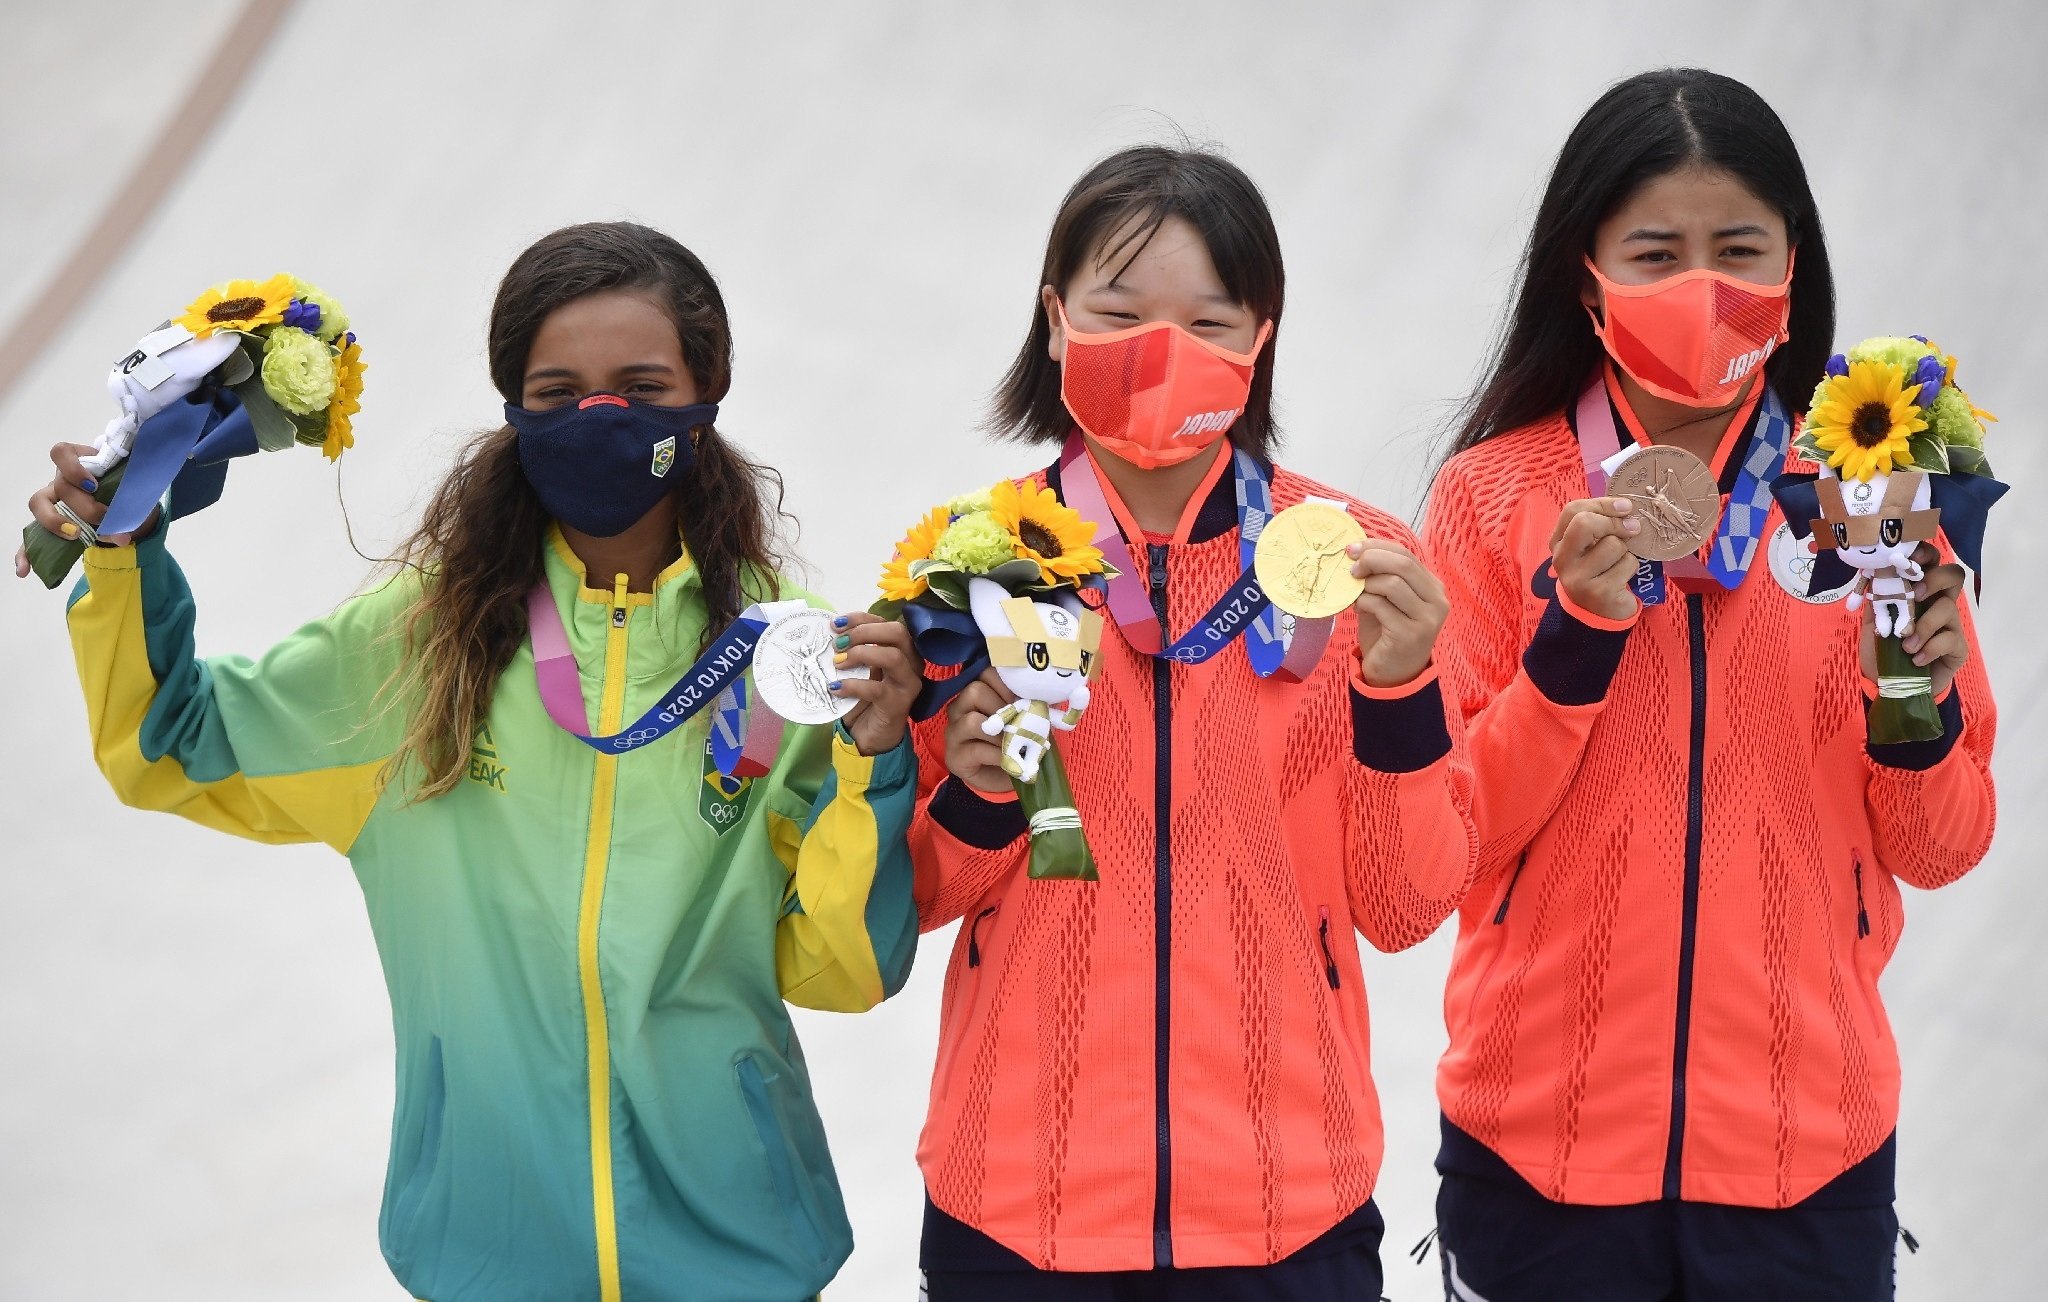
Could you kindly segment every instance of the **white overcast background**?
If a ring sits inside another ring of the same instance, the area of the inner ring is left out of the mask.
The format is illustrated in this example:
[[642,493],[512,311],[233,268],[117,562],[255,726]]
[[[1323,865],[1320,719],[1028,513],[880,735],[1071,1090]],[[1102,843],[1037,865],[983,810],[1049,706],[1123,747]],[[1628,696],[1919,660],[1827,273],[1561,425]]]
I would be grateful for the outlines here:
[[[464,436],[499,420],[484,364],[484,321],[497,279],[524,244],[560,223],[629,216],[675,233],[714,269],[733,311],[738,367],[720,427],[784,473],[814,586],[848,606],[864,605],[894,540],[928,503],[1046,459],[978,436],[987,394],[1022,338],[1053,208],[1081,168],[1117,146],[1185,134],[1228,150],[1269,196],[1291,274],[1276,383],[1291,467],[1413,518],[1445,419],[1484,355],[1549,163],[1578,114],[1611,80],[1654,65],[1696,63],[1745,79],[1779,109],[1805,154],[1839,275],[1841,339],[1920,331],[1959,354],[1972,396],[1999,415],[1989,455],[2016,492],[1991,520],[1981,632],[2000,706],[2000,836],[1980,870],[1936,896],[1909,892],[1909,927],[1883,987],[1906,1062],[1898,1212],[1924,1246],[1899,1264],[1903,1299],[2033,1295],[2048,1272],[2043,906],[2048,900],[2044,528],[2029,499],[2048,468],[2042,209],[2048,194],[2048,10],[2032,3],[1589,5],[1134,3],[557,4],[300,4],[209,142],[131,247],[0,406],[0,501],[18,515],[54,440],[88,440],[110,413],[100,382],[110,361],[208,282],[287,268],[335,293],[358,321],[371,371],[340,491],[358,543],[376,555],[402,535]],[[0,1299],[399,1299],[374,1240],[393,1080],[388,1008],[358,890],[345,862],[323,847],[269,849],[116,804],[92,765],[57,593],[10,580],[0,594]],[[0,0],[0,324],[13,319],[117,188],[240,6]],[[911,1299],[922,1194],[912,1152],[927,1093],[948,930],[927,938],[906,993],[864,1019],[797,1014],[859,1242],[830,1299]],[[224,503],[180,526],[176,548],[198,592],[200,650],[256,652],[347,597],[364,579],[327,464],[307,452],[237,464]],[[1410,954],[1366,958],[1386,1119],[1387,1291],[1401,1302],[1441,1295],[1435,1271],[1401,1255],[1430,1227],[1446,931]]]

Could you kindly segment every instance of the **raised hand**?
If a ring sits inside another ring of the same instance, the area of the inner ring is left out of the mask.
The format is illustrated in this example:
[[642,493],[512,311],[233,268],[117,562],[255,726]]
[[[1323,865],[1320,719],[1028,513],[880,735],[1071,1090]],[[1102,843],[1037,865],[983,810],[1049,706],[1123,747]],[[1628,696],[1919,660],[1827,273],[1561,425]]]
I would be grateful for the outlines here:
[[1394,687],[1413,680],[1430,665],[1434,644],[1448,614],[1450,606],[1441,582],[1406,548],[1392,541],[1369,538],[1346,548],[1353,576],[1364,581],[1364,589],[1355,604],[1362,677],[1372,687]]
[[865,667],[871,676],[836,679],[831,688],[835,696],[862,702],[842,721],[861,754],[872,756],[894,749],[903,740],[912,704],[921,686],[922,663],[915,650],[908,630],[902,623],[863,612],[851,612],[835,619],[834,668]]
[[1552,563],[1560,589],[1581,609],[1609,620],[1628,620],[1640,605],[1630,585],[1638,569],[1638,561],[1625,542],[1641,529],[1641,521],[1633,516],[1634,504],[1626,497],[1580,499],[1566,504],[1551,537]]

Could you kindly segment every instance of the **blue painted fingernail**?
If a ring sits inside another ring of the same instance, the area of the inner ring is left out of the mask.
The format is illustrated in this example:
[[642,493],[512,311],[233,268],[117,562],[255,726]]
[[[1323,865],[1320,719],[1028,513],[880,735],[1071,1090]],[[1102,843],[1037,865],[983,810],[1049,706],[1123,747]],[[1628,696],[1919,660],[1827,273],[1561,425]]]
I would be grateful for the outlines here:
[[88,477],[81,484],[82,489],[87,492],[95,492],[97,487],[97,483],[95,479]]
[[833,692],[837,692],[841,690],[842,683],[838,680],[832,680],[829,685],[829,690]]
[[836,617],[833,621],[834,628],[842,628],[846,626],[847,622],[847,617],[843,615]]

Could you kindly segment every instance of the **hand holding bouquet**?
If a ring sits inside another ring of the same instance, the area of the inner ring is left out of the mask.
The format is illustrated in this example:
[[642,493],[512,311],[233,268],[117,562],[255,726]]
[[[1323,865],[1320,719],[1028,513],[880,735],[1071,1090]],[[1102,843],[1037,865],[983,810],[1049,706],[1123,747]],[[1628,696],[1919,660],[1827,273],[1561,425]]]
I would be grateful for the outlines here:
[[1870,740],[1877,743],[1932,739],[1943,733],[1931,686],[1932,666],[1917,665],[1900,641],[1914,633],[1914,586],[1925,577],[1916,549],[1942,532],[1962,562],[1979,571],[1985,514],[2007,487],[1992,477],[1983,449],[1984,425],[1994,417],[1974,406],[1955,381],[1956,361],[1922,336],[1871,338],[1830,359],[1795,448],[1821,466],[1817,476],[1787,476],[1774,486],[1794,533],[1813,532],[1816,557],[1833,563],[1815,566],[1814,590],[1838,585],[1852,569],[1859,577],[1847,605],[1855,611],[1867,600],[1874,608],[1878,693],[1868,722]]
[[299,444],[320,447],[331,461],[353,444],[352,417],[358,412],[364,364],[347,316],[336,302],[302,280],[281,273],[263,282],[235,280],[201,294],[182,314],[148,334],[108,371],[107,390],[119,408],[82,462],[95,481],[94,496],[109,509],[96,528],[63,507],[80,536],[68,540],[33,524],[24,528],[24,548],[34,570],[48,587],[55,587],[98,534],[130,534],[144,526],[168,493],[171,518],[189,514],[218,500],[230,458]]
[[984,722],[984,732],[1001,741],[1003,766],[1016,786],[1031,831],[1030,877],[1094,880],[1097,876],[1053,734],[1076,727],[1088,702],[1089,684],[1099,665],[1102,620],[1079,599],[1081,588],[1102,582],[1113,573],[1091,541],[1095,528],[1044,488],[1006,481],[933,510],[899,543],[881,578],[883,598],[874,611],[906,620],[927,664],[957,667],[957,675],[926,685],[912,716],[926,719],[985,668],[992,667],[1016,699]]

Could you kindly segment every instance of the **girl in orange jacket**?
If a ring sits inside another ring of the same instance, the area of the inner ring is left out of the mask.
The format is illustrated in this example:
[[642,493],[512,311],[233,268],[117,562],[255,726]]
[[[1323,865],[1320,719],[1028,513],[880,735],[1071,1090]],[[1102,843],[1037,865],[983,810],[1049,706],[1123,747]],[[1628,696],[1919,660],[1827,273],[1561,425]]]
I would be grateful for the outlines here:
[[[1464,905],[1445,1004],[1451,1043],[1438,1072],[1444,1123],[1438,1215],[1448,1296],[1460,1299],[1889,1298],[1898,1057],[1876,985],[1903,926],[1899,881],[1927,889],[1954,881],[1981,859],[1992,835],[1994,707],[1959,596],[1962,572],[1929,546],[1910,653],[1932,668],[1946,733],[1936,742],[1868,745],[1863,718],[1875,675],[1870,622],[1808,593],[1797,547],[1769,493],[1833,343],[1833,289],[1819,217],[1794,144],[1771,108],[1740,82],[1698,70],[1660,70],[1621,82],[1589,109],[1564,146],[1539,209],[1509,327],[1430,497],[1425,548],[1452,598],[1439,661],[1472,745],[1483,875]],[[1629,549],[1683,510],[1603,494],[1601,465],[1630,443],[1684,448],[1712,468],[1694,512],[1717,527],[1697,554],[1652,566]]]
[[[1112,155],[1080,178],[1056,216],[1025,344],[998,394],[997,425],[1016,439],[1064,448],[1036,480],[1095,522],[1125,575],[1107,596],[1101,663],[1083,721],[1057,738],[1101,880],[1029,880],[1026,824],[983,722],[1009,699],[992,674],[974,681],[915,735],[935,785],[911,831],[921,927],[962,920],[945,983],[937,1069],[919,1155],[930,1195],[922,1253],[931,1300],[1378,1297],[1380,1218],[1370,1199],[1382,1150],[1355,927],[1383,950],[1403,949],[1430,935],[1463,896],[1475,863],[1465,763],[1430,661],[1444,600],[1400,522],[1272,464],[1271,378],[1284,286],[1277,236],[1260,192],[1238,168],[1206,152],[1143,148]],[[1245,588],[1245,543],[1276,512],[1316,495],[1349,512],[1369,537],[1342,559],[1366,590],[1328,624],[1299,621],[1289,642],[1261,596],[1233,605]]]

